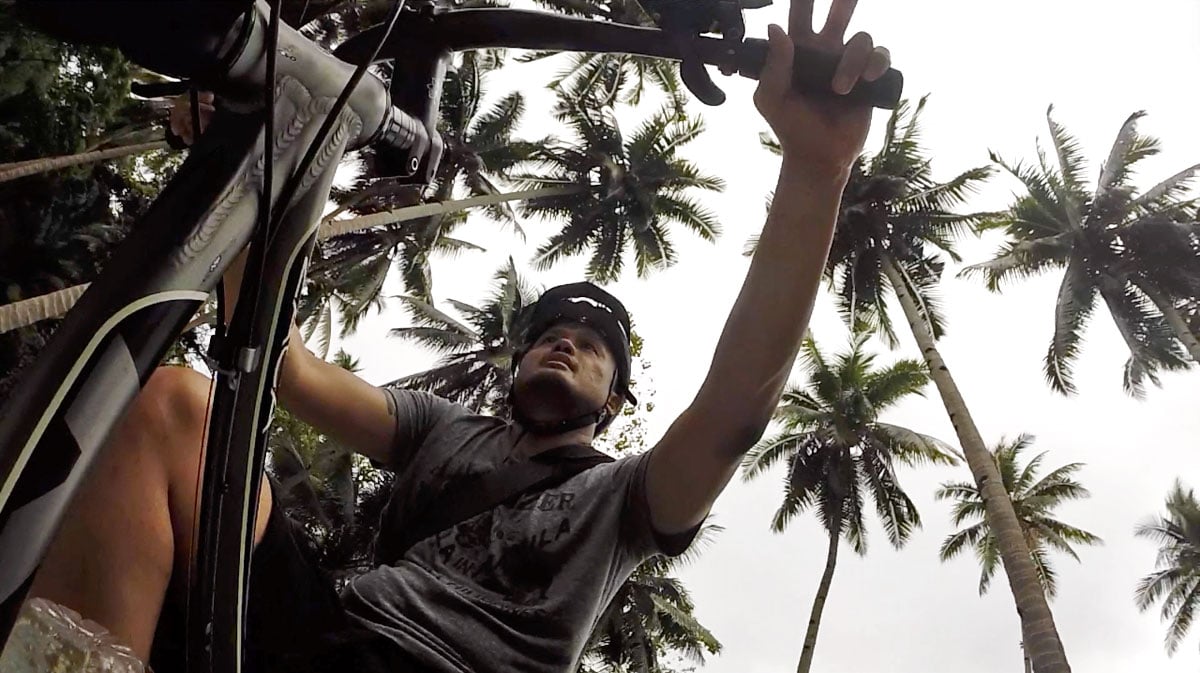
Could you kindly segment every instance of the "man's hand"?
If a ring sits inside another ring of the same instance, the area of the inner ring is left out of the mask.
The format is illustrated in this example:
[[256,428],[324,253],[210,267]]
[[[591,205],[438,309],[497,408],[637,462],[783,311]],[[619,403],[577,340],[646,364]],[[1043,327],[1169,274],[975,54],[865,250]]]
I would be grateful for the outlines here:
[[[191,146],[194,142],[197,134],[193,128],[193,119],[190,94],[184,94],[174,99],[169,117],[169,123],[171,132],[180,137],[186,145]],[[199,92],[197,97],[199,104],[200,134],[204,131],[215,110],[213,103],[215,98],[213,92]]]
[[864,104],[852,104],[832,96],[814,96],[797,92],[791,85],[795,46],[799,45],[842,55],[832,85],[832,93],[846,95],[860,80],[875,81],[890,68],[890,54],[884,47],[875,47],[871,35],[860,31],[843,44],[845,32],[858,0],[834,0],[824,27],[818,32],[813,31],[813,0],[792,0],[787,34],[777,25],[770,25],[768,55],[754,99],[757,108],[774,131],[782,146],[786,163],[807,173],[819,172],[828,175],[845,175],[862,149],[871,121],[871,108]]
[[736,471],[744,453],[762,436],[781,397],[808,324],[833,234],[842,189],[865,140],[871,117],[870,107],[829,96],[800,94],[790,87],[795,43],[841,55],[832,94],[845,94],[860,80],[877,80],[889,67],[888,51],[874,48],[871,38],[862,32],[843,45],[843,36],[855,6],[855,0],[834,0],[827,24],[818,34],[811,30],[813,0],[792,0],[790,37],[777,27],[771,27],[769,54],[754,101],[776,133],[784,149],[784,162],[772,207],[744,283],[717,346],[709,372],[697,396],[652,451],[646,478],[646,493],[651,520],[657,532],[671,534],[689,530],[701,522]]

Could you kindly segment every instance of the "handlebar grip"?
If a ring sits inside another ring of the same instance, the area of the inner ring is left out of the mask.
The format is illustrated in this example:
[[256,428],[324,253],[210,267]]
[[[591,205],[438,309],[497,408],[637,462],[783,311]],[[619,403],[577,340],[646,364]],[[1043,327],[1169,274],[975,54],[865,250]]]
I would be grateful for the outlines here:
[[[835,96],[831,89],[832,80],[840,58],[838,54],[797,45],[793,68],[793,85],[797,90],[807,93],[825,94]],[[895,109],[902,95],[904,82],[902,72],[891,68],[878,79],[870,82],[860,80],[850,92],[841,98],[851,101],[865,103],[881,109]],[[744,42],[739,54],[738,73],[757,80],[766,61],[768,41],[749,37]]]
[[396,106],[392,106],[388,119],[380,128],[379,133],[368,142],[374,149],[377,160],[376,171],[382,175],[411,177],[417,174],[423,162],[428,167],[418,179],[431,180],[441,157],[443,146],[440,136],[436,134],[431,135],[421,121]]

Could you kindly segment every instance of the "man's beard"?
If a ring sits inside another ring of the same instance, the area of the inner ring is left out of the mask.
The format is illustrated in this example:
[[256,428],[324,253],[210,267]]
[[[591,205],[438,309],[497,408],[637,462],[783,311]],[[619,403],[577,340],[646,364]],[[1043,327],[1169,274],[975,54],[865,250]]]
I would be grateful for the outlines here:
[[594,407],[599,406],[583,398],[567,380],[551,373],[538,372],[523,380],[515,391],[515,404],[524,415],[533,420],[543,422],[553,422],[577,417],[597,411]]

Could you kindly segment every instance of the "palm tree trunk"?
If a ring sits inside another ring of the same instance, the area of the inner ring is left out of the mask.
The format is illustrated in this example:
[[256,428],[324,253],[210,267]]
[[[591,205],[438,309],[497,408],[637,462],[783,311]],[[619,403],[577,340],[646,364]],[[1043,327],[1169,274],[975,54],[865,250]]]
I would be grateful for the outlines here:
[[1024,668],[1024,673],[1033,673],[1032,664],[1028,653],[1023,643],[1022,644],[1022,648]]
[[813,604],[800,659],[796,673],[809,673],[811,667],[821,619],[837,561],[841,525],[840,504],[837,510],[839,514],[838,519],[831,527],[835,532],[831,532],[826,564]]
[[0,183],[59,169],[118,158],[165,148],[168,144],[164,141],[153,141],[76,154],[45,158],[6,164],[0,164]]
[[1034,670],[1038,673],[1069,673],[1070,667],[1028,548],[1011,502],[1006,493],[996,465],[987,449],[959,390],[937,348],[926,318],[918,308],[907,281],[892,259],[884,258],[883,267],[902,306],[915,338],[956,431],[966,460],[983,497],[988,525],[996,536],[1003,564],[1021,621],[1023,639]]
[[[475,197],[462,200],[418,205],[366,216],[333,222],[321,226],[317,239],[322,240],[367,228],[434,215],[447,213],[509,201],[534,199],[569,194],[577,191],[579,187],[568,186],[535,189],[519,192]],[[44,320],[61,317],[72,307],[86,288],[86,283],[52,293],[23,300],[0,306],[0,334]]]
[[1186,348],[1194,362],[1200,364],[1200,340],[1190,329],[1186,321],[1175,307],[1174,303],[1146,283],[1135,282],[1135,284],[1142,293],[1146,295],[1161,313],[1168,324],[1172,329],[1175,335]]
[[364,229],[468,209],[519,200],[529,200],[570,194],[580,190],[575,186],[542,188],[512,193],[496,194],[452,201],[430,203],[407,207],[360,217],[330,222],[321,226],[320,239],[326,239]]
[[0,333],[6,332],[64,315],[74,304],[90,284],[85,283],[60,290],[19,301],[0,307]]

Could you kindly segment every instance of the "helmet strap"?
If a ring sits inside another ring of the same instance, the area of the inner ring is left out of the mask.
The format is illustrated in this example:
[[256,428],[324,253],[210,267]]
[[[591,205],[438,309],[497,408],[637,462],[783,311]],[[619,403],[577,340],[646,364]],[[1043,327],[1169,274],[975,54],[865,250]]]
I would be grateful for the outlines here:
[[615,371],[610,387],[608,396],[601,407],[595,411],[559,421],[539,421],[532,419],[522,412],[516,398],[515,383],[515,373],[516,367],[514,367],[513,385],[510,389],[510,402],[512,410],[512,417],[528,432],[536,436],[552,436],[575,430],[590,425],[594,425],[598,428],[609,418],[608,407],[608,400],[616,390],[617,376]]

